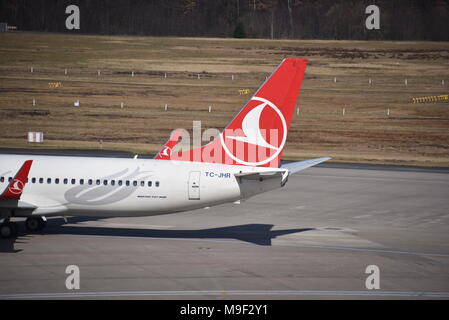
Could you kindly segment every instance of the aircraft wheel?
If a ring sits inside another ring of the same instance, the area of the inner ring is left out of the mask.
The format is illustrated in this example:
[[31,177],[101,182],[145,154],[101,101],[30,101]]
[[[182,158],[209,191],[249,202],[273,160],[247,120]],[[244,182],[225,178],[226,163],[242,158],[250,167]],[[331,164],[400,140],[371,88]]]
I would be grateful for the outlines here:
[[0,234],[1,238],[13,238],[17,236],[18,232],[18,228],[16,223],[12,222],[5,222],[7,223],[2,223],[0,226]]
[[31,218],[27,218],[26,222],[25,222],[27,230],[31,232],[41,231],[46,225],[46,221],[41,217],[29,217]]

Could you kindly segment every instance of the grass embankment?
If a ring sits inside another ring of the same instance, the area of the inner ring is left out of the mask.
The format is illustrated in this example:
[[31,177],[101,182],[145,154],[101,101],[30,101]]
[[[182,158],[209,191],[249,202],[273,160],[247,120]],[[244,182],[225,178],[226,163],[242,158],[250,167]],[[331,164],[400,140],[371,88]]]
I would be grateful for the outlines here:
[[[252,93],[284,57],[309,58],[309,62],[298,103],[301,113],[293,118],[283,159],[301,159],[318,156],[331,156],[336,161],[434,166],[449,166],[449,102],[411,104],[412,97],[447,94],[449,90],[449,43],[427,42],[299,41],[242,39],[166,38],[87,36],[37,33],[2,33],[0,37],[0,91],[0,147],[33,148],[98,148],[145,153],[156,153],[174,128],[192,129],[192,121],[201,120],[203,129],[224,127],[250,96],[239,94],[239,89],[250,89]],[[41,145],[29,145],[26,140],[27,131],[44,131],[46,141]],[[81,101],[81,108],[72,107],[75,100]],[[50,83],[60,83],[57,88]]]

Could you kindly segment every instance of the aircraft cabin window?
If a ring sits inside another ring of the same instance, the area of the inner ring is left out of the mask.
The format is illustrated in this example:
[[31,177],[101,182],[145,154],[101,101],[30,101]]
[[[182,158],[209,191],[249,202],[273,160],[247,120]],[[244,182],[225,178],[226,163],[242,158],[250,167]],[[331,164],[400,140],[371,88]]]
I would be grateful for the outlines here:
[[80,179],[80,185],[83,185],[84,183],[84,179]]
[[144,187],[145,185],[145,181],[141,181],[141,186]]
[[55,184],[59,184],[59,178],[55,178]]
[[93,181],[92,179],[89,179],[88,182],[89,185],[92,185]]
[[159,187],[160,183],[159,185],[159,181],[156,181],[155,184],[156,187]]
[[76,184],[76,179],[71,179],[71,183],[72,185]]
[[137,186],[137,181],[133,181],[133,186]]
[[106,180],[104,180],[103,183],[106,187],[108,185],[108,181]]
[[31,182],[32,180],[32,183],[36,183],[36,178],[32,178]]
[[68,183],[68,179],[66,177],[63,182],[65,183],[63,184],[67,184]]
[[128,179],[126,182],[126,186],[129,186],[130,185],[130,181]]
[[111,180],[111,185],[114,186],[115,184],[115,180]]
[[100,180],[96,180],[96,185],[100,185],[101,183],[101,181]]
[[118,183],[119,186],[123,185],[122,184],[122,180],[119,180]]
[[2,182],[4,182],[4,177],[0,177],[0,182],[4,183]]
[[148,187],[151,187],[152,185],[152,181],[148,181]]
[[47,180],[47,184],[51,184],[51,178],[48,178]]
[[39,178],[39,183],[42,184],[44,180],[43,178]]
[[8,180],[8,182],[11,182],[12,181],[12,177],[9,177]]

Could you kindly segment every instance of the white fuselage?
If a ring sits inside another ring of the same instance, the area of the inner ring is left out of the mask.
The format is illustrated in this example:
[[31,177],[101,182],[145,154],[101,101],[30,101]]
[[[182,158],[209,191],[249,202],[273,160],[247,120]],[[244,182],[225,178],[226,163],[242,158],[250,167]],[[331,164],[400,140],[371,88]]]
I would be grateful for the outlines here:
[[[16,216],[40,215],[77,216],[140,216],[161,214],[196,209],[239,200],[243,198],[241,182],[234,175],[240,172],[252,172],[273,171],[273,168],[266,168],[180,161],[114,158],[46,156],[22,155],[0,155],[0,177],[5,177],[0,183],[0,190],[4,191],[8,184],[8,178],[13,178],[25,160],[33,160],[26,185],[16,210]],[[268,190],[262,186],[258,186],[256,181],[251,195]],[[268,189],[281,187],[277,185]]]

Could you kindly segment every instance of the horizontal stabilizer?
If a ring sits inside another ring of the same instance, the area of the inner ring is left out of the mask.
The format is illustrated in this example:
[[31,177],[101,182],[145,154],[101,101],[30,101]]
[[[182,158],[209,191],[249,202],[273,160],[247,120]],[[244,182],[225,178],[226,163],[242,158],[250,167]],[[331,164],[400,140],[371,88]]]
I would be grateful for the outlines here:
[[321,157],[323,158],[318,158],[306,160],[304,161],[294,162],[283,164],[279,167],[285,169],[286,169],[292,174],[303,170],[316,165],[323,162],[327,161],[331,159],[330,157]]
[[287,171],[267,171],[263,172],[256,172],[238,173],[234,175],[238,178],[249,180],[257,180],[264,179],[262,180],[270,179],[279,178],[283,176],[286,172]]

